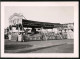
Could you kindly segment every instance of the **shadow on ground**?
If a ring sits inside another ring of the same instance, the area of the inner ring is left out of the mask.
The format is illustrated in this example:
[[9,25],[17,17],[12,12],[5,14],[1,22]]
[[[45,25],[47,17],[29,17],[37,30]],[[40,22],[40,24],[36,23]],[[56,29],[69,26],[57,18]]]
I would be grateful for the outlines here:
[[55,45],[44,47],[42,47],[34,49],[27,50],[18,52],[19,53],[25,53],[32,52],[44,49],[48,48],[55,47],[67,44],[65,43],[66,44]]
[[28,45],[27,43],[27,45],[17,44],[12,44],[8,45],[5,45],[4,49],[5,47],[5,50],[13,50],[18,49],[22,49],[28,47],[26,48],[32,47],[32,45]]

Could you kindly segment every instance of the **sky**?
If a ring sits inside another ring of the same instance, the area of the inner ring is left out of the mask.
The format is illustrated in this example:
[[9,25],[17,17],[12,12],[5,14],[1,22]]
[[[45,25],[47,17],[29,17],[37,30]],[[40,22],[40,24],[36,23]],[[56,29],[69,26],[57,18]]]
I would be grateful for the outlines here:
[[29,20],[37,21],[44,22],[58,23],[62,23],[60,24],[65,23],[73,23],[74,21],[74,8],[71,6],[5,6],[5,23],[4,21],[5,25],[5,28],[8,27],[9,23],[9,20],[8,20],[10,16],[14,14],[15,13],[19,13],[23,14],[26,19]]

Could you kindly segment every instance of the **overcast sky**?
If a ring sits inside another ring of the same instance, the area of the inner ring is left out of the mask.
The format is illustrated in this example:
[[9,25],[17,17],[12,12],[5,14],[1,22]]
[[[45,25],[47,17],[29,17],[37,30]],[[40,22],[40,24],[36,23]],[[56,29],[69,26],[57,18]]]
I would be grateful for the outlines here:
[[8,20],[10,16],[14,13],[22,13],[25,17],[26,19],[36,21],[46,22],[57,23],[73,23],[74,21],[74,8],[70,6],[54,6],[56,7],[52,6],[6,6],[5,9],[5,26],[6,28],[9,24]]

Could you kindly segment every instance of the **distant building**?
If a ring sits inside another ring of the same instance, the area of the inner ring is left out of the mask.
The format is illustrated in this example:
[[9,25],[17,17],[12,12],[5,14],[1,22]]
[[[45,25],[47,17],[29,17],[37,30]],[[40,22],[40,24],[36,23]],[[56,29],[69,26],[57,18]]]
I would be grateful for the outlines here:
[[68,23],[68,29],[70,29],[74,30],[74,23]]

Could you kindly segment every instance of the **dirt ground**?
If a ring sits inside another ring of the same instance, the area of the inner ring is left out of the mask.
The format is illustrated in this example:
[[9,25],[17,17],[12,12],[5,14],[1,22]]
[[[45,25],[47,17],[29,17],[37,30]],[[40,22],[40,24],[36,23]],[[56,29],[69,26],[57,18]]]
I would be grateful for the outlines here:
[[24,42],[20,42],[10,41],[6,39],[5,42],[4,50],[7,51],[11,50],[11,51],[19,49],[22,49],[24,51],[19,52],[22,53],[27,53],[27,52],[26,49],[25,51],[24,48],[29,49],[29,48],[34,46],[35,45],[40,46],[40,47],[44,45],[46,46],[50,44],[57,44],[61,43],[59,44],[65,43],[67,43],[62,45],[56,46],[54,46],[41,49],[38,49],[34,51],[34,50],[30,52],[28,52],[28,53],[73,53],[74,48],[73,50],[74,44],[73,45],[74,41],[75,40],[71,39],[58,40],[54,40],[40,41],[32,41]]

